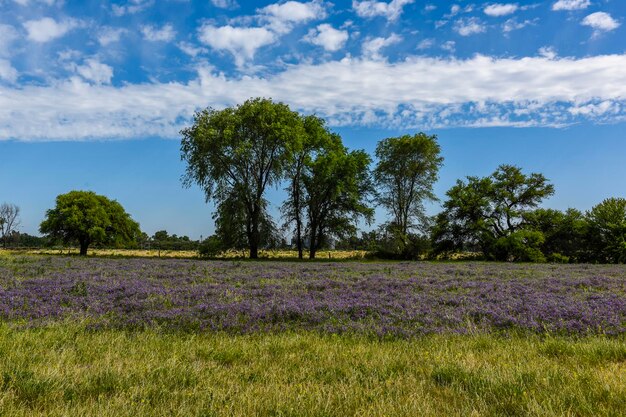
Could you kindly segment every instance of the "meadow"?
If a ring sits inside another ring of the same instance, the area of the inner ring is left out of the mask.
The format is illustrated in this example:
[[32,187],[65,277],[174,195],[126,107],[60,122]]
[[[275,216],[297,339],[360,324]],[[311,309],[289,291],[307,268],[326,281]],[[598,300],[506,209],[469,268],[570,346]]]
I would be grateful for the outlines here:
[[3,254],[0,258],[0,416],[65,415],[303,416],[528,415],[622,415],[626,405],[626,267],[615,265],[572,265],[480,263],[368,262],[205,261],[189,259],[113,258]]

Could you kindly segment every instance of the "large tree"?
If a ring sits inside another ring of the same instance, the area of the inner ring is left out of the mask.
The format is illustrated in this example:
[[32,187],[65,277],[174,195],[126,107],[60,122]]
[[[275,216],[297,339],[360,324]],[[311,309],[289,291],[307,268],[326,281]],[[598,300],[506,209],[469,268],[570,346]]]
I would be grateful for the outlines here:
[[20,223],[19,219],[20,207],[14,204],[4,203],[0,207],[0,237],[2,240],[3,246],[7,247],[6,246],[13,233],[17,231],[17,227],[18,227]]
[[138,223],[134,221],[118,202],[90,191],[72,191],[56,197],[56,207],[47,211],[45,220],[40,224],[40,232],[55,240],[59,240],[66,244],[80,244],[80,255],[87,255],[87,249],[92,244],[120,247],[134,244],[141,233]]
[[437,216],[433,234],[435,249],[441,251],[460,250],[467,247],[477,247],[488,257],[503,257],[503,253],[500,249],[507,246],[506,239],[511,242],[528,241],[538,245],[540,240],[524,231],[524,236],[512,236],[526,225],[525,214],[538,206],[542,200],[554,194],[554,188],[543,175],[538,173],[524,174],[519,167],[508,165],[501,165],[494,173],[487,177],[467,177],[467,182],[460,180],[447,192],[447,200],[444,204],[444,211]]
[[401,254],[405,252],[409,246],[411,236],[418,227],[424,223],[424,201],[431,200],[436,200],[433,190],[433,185],[438,177],[438,171],[444,161],[440,154],[440,148],[435,135],[430,136],[420,132],[412,136],[408,135],[384,139],[378,143],[375,153],[378,160],[374,173],[374,177],[377,187],[377,200],[391,215],[391,219],[387,225],[387,229],[395,239],[399,246],[396,250]]
[[196,182],[203,190],[207,200],[215,200],[218,206],[231,198],[242,206],[242,221],[244,225],[250,258],[257,258],[262,238],[261,226],[267,202],[264,197],[267,188],[280,182],[285,177],[285,166],[290,160],[293,153],[299,149],[303,131],[302,118],[285,104],[275,103],[268,99],[257,98],[248,100],[240,105],[219,110],[208,108],[195,114],[193,125],[181,131],[181,158],[188,163],[183,183],[188,186]]
[[356,232],[355,222],[363,216],[369,222],[373,215],[373,209],[368,206],[368,198],[372,191],[372,187],[369,169],[370,157],[363,150],[349,151],[342,145],[340,136],[334,134],[329,137],[330,141],[325,145],[309,163],[303,175],[307,220],[307,229],[309,241],[309,258],[315,258],[317,250],[327,243],[330,237],[343,237]]

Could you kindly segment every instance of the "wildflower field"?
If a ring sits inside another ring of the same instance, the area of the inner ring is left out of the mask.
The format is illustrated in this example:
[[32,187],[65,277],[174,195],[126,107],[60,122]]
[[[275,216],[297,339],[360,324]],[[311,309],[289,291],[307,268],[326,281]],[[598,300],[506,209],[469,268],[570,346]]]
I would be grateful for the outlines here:
[[109,258],[4,254],[0,258],[0,415],[185,415],[198,416],[227,415],[343,416],[350,415],[621,415],[626,408],[626,266],[507,264],[467,262],[450,263],[230,261],[208,261],[185,259]]

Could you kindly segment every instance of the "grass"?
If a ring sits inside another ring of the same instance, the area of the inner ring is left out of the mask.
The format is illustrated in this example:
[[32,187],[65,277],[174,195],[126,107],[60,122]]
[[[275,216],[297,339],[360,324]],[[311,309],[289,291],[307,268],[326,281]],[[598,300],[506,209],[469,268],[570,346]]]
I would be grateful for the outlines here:
[[578,339],[561,337],[474,335],[436,335],[410,340],[382,340],[351,336],[336,336],[307,333],[258,334],[242,336],[206,333],[184,334],[161,332],[157,329],[134,332],[113,330],[89,331],[80,323],[64,322],[40,328],[19,328],[14,324],[0,324],[0,416],[11,416],[379,416],[619,416],[626,410],[626,343],[624,338],[587,337]]

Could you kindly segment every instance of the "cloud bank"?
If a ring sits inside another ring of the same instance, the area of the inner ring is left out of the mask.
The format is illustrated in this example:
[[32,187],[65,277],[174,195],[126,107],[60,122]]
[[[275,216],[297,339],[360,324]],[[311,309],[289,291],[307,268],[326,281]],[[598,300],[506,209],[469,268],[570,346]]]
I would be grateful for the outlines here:
[[263,96],[286,102],[295,109],[327,118],[332,126],[378,126],[427,129],[438,127],[484,126],[562,126],[584,120],[607,123],[626,119],[626,54],[597,56],[578,59],[549,56],[497,59],[479,55],[467,60],[417,57],[394,63],[379,59],[346,59],[318,64],[300,64],[268,77],[252,76],[229,78],[207,67],[199,68],[197,78],[189,82],[106,85],[108,74],[98,76],[93,64],[92,78],[101,82],[87,82],[76,77],[47,86],[0,87],[0,139],[37,140],[75,140],[154,137],[177,138],[179,130],[188,124],[195,110],[209,106],[219,108],[239,103],[250,97]]

